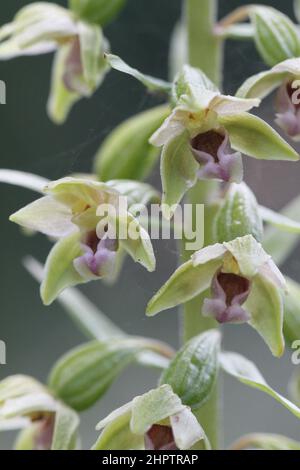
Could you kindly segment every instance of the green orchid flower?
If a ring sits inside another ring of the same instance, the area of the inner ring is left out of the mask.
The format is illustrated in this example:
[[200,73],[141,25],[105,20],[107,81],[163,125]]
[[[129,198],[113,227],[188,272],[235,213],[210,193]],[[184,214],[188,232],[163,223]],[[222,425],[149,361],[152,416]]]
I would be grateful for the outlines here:
[[129,403],[116,410],[98,424],[96,430],[102,430],[101,435],[93,447],[93,450],[102,450],[106,449],[115,450],[187,450],[193,447],[197,443],[203,441],[204,447],[209,448],[209,444],[204,432],[190,408],[183,405],[179,397],[174,393],[169,385],[164,385],[134,399]]
[[247,322],[259,332],[275,356],[281,356],[284,350],[283,323],[283,296],[286,286],[284,278],[269,255],[263,249],[260,243],[256,241],[252,235],[247,235],[232,241],[207,247],[193,254],[191,260],[179,267],[167,282],[151,300],[148,305],[147,314],[152,316],[163,310],[171,308],[188,301],[210,288],[211,292],[204,301],[201,314],[215,318],[220,323],[242,323]]
[[276,65],[268,71],[262,72],[251,77],[244,83],[236,94],[241,97],[253,98],[255,97],[264,98],[278,88],[275,103],[276,116],[275,121],[280,128],[294,141],[300,141],[300,95],[299,91],[300,83],[300,58],[292,58],[284,61]]
[[[230,182],[242,182],[243,175],[242,153],[255,158],[271,160],[298,160],[298,154],[267,124],[256,116],[251,115],[247,112],[261,103],[259,99],[249,99],[222,95],[215,85],[199,70],[185,65],[183,70],[176,78],[173,88],[173,111],[151,138],[150,142],[154,145],[159,147],[163,146],[161,166],[161,173],[163,188],[163,202],[170,206],[178,204],[187,190],[196,184],[197,179],[215,179]],[[171,210],[169,214],[175,212]]]
[[[28,450],[68,450],[75,449],[77,445],[77,434],[79,423],[79,419],[76,413],[58,400],[41,384],[31,377],[18,375],[8,377],[0,382],[0,431],[23,429],[16,446],[24,449],[25,443]],[[64,434],[61,433],[64,427]]]
[[37,2],[22,8],[11,23],[5,25],[0,28],[0,61],[22,56],[43,54],[56,51],[53,65],[51,89],[48,104],[48,114],[55,123],[64,123],[72,106],[83,97],[90,97],[102,82],[109,67],[104,58],[104,53],[109,50],[109,44],[103,36],[101,25],[86,20],[73,11],[51,3],[43,2]]
[[150,238],[147,232],[141,225],[130,210],[136,203],[145,204],[157,197],[157,193],[149,185],[124,180],[102,183],[89,179],[68,177],[48,184],[44,189],[45,196],[35,201],[11,216],[10,220],[28,229],[41,232],[57,241],[50,253],[46,263],[44,280],[41,286],[41,294],[43,302],[48,305],[53,302],[60,292],[67,287],[102,278],[110,279],[115,273],[125,252],[151,272],[155,269],[155,258]]

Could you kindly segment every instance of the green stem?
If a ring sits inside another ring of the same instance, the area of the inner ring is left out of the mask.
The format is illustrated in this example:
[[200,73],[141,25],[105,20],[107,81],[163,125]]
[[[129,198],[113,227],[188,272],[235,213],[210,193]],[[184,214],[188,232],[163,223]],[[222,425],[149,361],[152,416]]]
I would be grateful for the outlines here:
[[[186,23],[188,38],[189,61],[191,65],[199,68],[209,76],[216,84],[220,85],[222,80],[222,41],[214,35],[213,31],[217,18],[217,8],[218,4],[217,0],[186,0]],[[216,323],[213,319],[205,318],[201,315],[203,301],[205,296],[202,295],[184,305],[183,322],[183,339],[185,342],[197,335],[209,329],[216,327]],[[218,447],[219,422],[219,388],[217,385],[212,395],[205,405],[196,413],[197,418],[205,430],[214,449]],[[188,195],[187,202],[194,204],[207,204],[212,199],[218,186],[215,182],[200,182]],[[210,224],[208,219],[211,215],[211,209],[206,207],[206,232],[205,243],[209,244],[211,240],[211,236],[209,228]],[[184,260],[189,259],[192,254],[186,252],[183,246],[182,256]]]

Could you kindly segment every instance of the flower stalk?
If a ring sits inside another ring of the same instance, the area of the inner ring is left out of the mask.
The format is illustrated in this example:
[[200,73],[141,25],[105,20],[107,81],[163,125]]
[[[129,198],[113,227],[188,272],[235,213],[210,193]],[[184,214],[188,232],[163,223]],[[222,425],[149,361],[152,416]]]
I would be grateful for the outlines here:
[[[217,0],[186,0],[186,25],[188,33],[188,55],[190,65],[200,68],[218,86],[222,80],[222,41],[214,35],[214,26],[217,19],[217,10],[218,4]],[[201,295],[196,298],[186,303],[183,309],[183,341],[186,342],[194,336],[214,327],[216,322],[211,318],[205,318],[200,314],[205,296]],[[196,414],[197,418],[204,428],[213,447],[217,449],[218,443],[219,421],[219,400],[218,385],[216,385],[215,390],[210,398],[207,402]],[[196,204],[206,203],[211,200],[219,184],[212,181],[204,181],[198,183],[189,193],[187,197],[189,203]],[[182,257],[185,260],[189,259],[191,252],[186,253],[183,247]]]

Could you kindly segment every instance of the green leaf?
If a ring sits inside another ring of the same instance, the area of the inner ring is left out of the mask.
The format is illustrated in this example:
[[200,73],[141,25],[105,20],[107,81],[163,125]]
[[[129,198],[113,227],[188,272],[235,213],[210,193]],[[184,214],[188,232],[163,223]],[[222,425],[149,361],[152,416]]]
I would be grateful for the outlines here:
[[92,23],[96,23],[101,25],[105,25],[116,17],[125,4],[125,0],[69,0],[69,4],[71,9],[81,18]]
[[70,44],[65,45],[60,47],[56,53],[53,64],[52,69],[51,87],[47,107],[48,115],[53,122],[57,124],[63,124],[65,121],[72,107],[80,98],[79,94],[66,88],[63,78],[65,71],[65,64],[70,51]]
[[295,26],[289,18],[274,8],[262,6],[253,6],[250,11],[250,17],[255,29],[255,40],[257,48],[267,65],[272,66],[289,58],[298,57],[300,52],[300,45],[299,36]]
[[168,281],[164,285],[150,301],[148,304],[146,312],[148,316],[153,316],[161,311],[172,308],[188,301],[195,297],[204,291],[210,286],[212,278],[223,262],[218,259],[212,259],[206,263],[194,266],[193,261],[189,261],[178,268]]
[[241,113],[243,114],[220,116],[218,120],[225,128],[229,132],[231,146],[236,150],[256,159],[275,160],[282,160],[295,161],[299,160],[299,155],[274,129],[261,119],[248,113]]
[[127,64],[119,57],[115,55],[109,54],[105,54],[106,59],[109,64],[112,68],[121,72],[129,75],[133,77],[139,81],[147,88],[152,92],[158,92],[169,93],[171,90],[171,84],[160,79],[155,78],[144,74],[133,68]]
[[281,292],[275,284],[259,273],[253,278],[251,292],[245,306],[251,314],[251,318],[250,322],[251,326],[257,330],[269,347],[274,356],[279,357],[284,353],[283,320],[283,301]]
[[300,285],[296,282],[292,280],[287,278],[287,292],[284,298],[284,334],[285,338],[289,345],[289,346],[293,346],[293,342],[300,340]]
[[43,190],[50,181],[45,178],[41,177],[34,174],[18,171],[5,169],[0,169],[0,182],[18,186],[35,191],[39,193],[43,193]]
[[260,390],[273,398],[287,409],[298,418],[300,419],[300,409],[293,403],[279,394],[268,385],[255,364],[244,357],[238,354],[228,352],[220,354],[220,363],[225,372],[237,379],[241,382],[250,387]]
[[160,352],[160,347],[157,342],[145,339],[125,338],[123,339],[111,339],[106,342],[102,342],[94,341],[83,345],[71,351],[60,359],[51,371],[49,382],[50,387],[56,395],[60,397],[65,403],[77,411],[81,411],[90,407],[102,397],[122,371],[132,363],[136,362],[139,354],[145,351]]
[[170,140],[164,147],[163,149],[161,161],[161,174],[163,190],[163,204],[170,206],[169,210],[163,206],[163,210],[165,217],[170,218],[175,210],[171,208],[180,202],[184,195],[190,188],[194,186],[197,180],[197,170],[200,168],[192,153],[189,141],[189,135],[187,131],[184,132]]
[[263,237],[263,229],[262,220],[259,213],[259,207],[256,199],[253,193],[245,183],[240,184],[232,184],[226,194],[223,203],[218,212],[215,219],[215,224],[214,228],[216,241],[221,243],[235,239],[247,235],[252,235],[257,241],[261,241]]
[[95,159],[95,172],[101,181],[106,181],[116,179],[121,179],[144,180],[150,173],[160,154],[160,150],[152,146],[149,142],[150,137],[162,124],[169,114],[169,106],[163,105],[151,109],[138,114],[124,122],[112,131],[104,141],[97,153]]
[[300,443],[293,440],[287,437],[279,435],[272,434],[254,433],[242,437],[231,446],[230,445],[230,450],[244,450],[249,449],[254,450],[277,451],[300,450]]
[[[287,233],[279,232],[277,228],[270,228],[265,232],[264,243],[264,247],[268,253],[270,253],[277,265],[283,264],[295,248],[300,240],[299,235],[295,233]],[[300,198],[299,196],[294,199],[281,211],[281,215],[290,219],[294,220],[296,222],[300,222]]]
[[63,405],[60,405],[56,413],[55,417],[55,421],[53,438],[52,443],[51,450],[75,450],[77,445],[79,422],[79,418],[76,412],[67,407]]
[[216,330],[211,330],[191,340],[182,348],[171,362],[170,366],[164,371],[160,381],[161,384],[169,384],[175,393],[179,396],[183,403],[193,409],[201,407],[209,398],[215,384],[218,373],[218,358],[220,347],[220,333]]
[[79,241],[80,239],[80,232],[76,232],[68,236],[61,239],[54,245],[47,259],[45,267],[45,274],[44,279],[41,285],[41,295],[44,305],[50,305],[65,288],[86,282],[76,271],[73,265],[74,260],[82,255],[82,249]]

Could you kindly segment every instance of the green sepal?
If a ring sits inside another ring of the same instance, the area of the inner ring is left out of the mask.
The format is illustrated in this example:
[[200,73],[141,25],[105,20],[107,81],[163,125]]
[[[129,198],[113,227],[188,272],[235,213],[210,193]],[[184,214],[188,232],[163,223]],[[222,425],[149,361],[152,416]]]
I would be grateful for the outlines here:
[[79,18],[83,19],[92,23],[96,23],[102,26],[113,20],[121,10],[125,4],[125,0],[69,0],[69,4],[70,8]]

